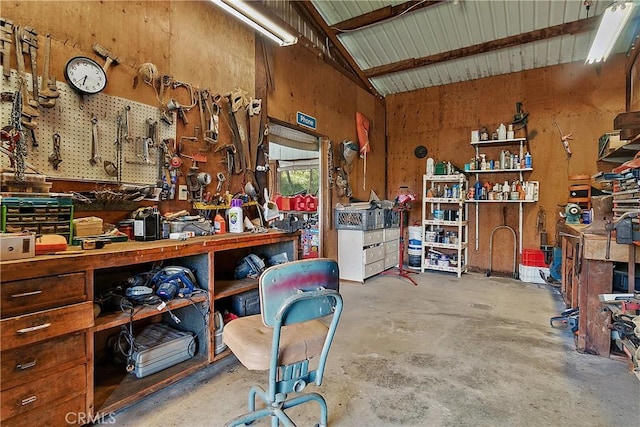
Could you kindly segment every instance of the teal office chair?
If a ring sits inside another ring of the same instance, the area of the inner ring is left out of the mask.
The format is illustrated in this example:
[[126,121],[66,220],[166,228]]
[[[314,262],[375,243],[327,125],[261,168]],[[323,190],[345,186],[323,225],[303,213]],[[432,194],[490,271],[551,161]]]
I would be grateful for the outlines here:
[[[271,427],[296,425],[286,413],[286,409],[311,401],[317,402],[320,407],[320,427],[327,427],[327,406],[323,397],[316,392],[301,394],[307,384],[314,382],[317,386],[321,385],[327,357],[343,307],[342,297],[339,293],[339,272],[337,263],[333,260],[321,258],[296,261],[270,267],[261,274],[259,283],[261,314],[238,318],[225,325],[223,332],[223,340],[245,367],[251,370],[269,370],[269,385],[267,391],[256,385],[250,389],[248,399],[249,412],[229,422],[226,426],[237,426],[250,423],[260,418],[271,417]],[[256,408],[256,396],[261,398],[267,407]],[[319,320],[332,315],[330,322]],[[296,393],[295,397],[287,398],[288,393]]]

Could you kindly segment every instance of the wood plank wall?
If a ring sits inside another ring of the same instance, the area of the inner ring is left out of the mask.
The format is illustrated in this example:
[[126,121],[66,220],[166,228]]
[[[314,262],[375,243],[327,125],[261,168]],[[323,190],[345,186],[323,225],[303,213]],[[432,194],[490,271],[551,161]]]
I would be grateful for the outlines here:
[[[596,67],[575,63],[398,94],[386,97],[388,140],[387,170],[390,189],[405,184],[421,196],[421,179],[426,167],[426,159],[416,159],[413,154],[415,146],[424,144],[435,161],[450,161],[461,168],[476,154],[470,143],[470,131],[485,126],[492,130],[513,120],[516,102],[522,102],[524,111],[529,113],[528,129],[531,136],[531,150],[534,171],[524,178],[540,182],[540,201],[535,204],[525,204],[523,242],[524,248],[538,248],[540,241],[537,226],[538,210],[543,209],[546,214],[546,229],[550,245],[555,242],[556,225],[562,205],[567,204],[568,190],[568,177],[577,174],[593,174],[600,170],[611,170],[612,165],[597,163],[598,138],[604,133],[613,131],[613,118],[625,110],[625,58],[618,56],[609,59],[606,63]],[[483,271],[488,268],[490,235],[494,227],[502,224],[502,205],[480,205],[479,250],[475,251],[475,209],[470,205],[470,237],[469,266]],[[495,233],[492,270],[498,272],[512,272],[512,239],[507,229]],[[564,134],[573,133],[571,144],[572,158],[567,158],[554,122],[558,123]],[[507,205],[507,224],[518,231],[518,215],[517,204]],[[411,222],[420,220],[420,202],[411,213]],[[505,180],[500,176],[484,177],[484,179]],[[475,183],[475,177],[470,177],[470,184]]]
[[[295,123],[297,110],[316,117],[318,125],[317,132],[331,140],[334,152],[334,163],[337,167],[340,163],[339,144],[344,140],[357,141],[355,118],[356,112],[362,112],[370,121],[370,130],[369,135],[371,150],[367,158],[367,166],[366,180],[364,174],[364,160],[359,158],[354,161],[349,179],[354,198],[360,200],[368,200],[371,189],[381,198],[385,198],[386,193],[385,170],[386,153],[385,138],[386,133],[384,104],[305,49],[299,48],[274,49],[274,61],[275,79],[273,91],[268,94],[270,116],[289,123]],[[327,225],[324,230],[325,256],[337,257],[337,233],[331,221],[334,215],[328,214]],[[325,209],[330,213],[336,203],[349,203],[349,198],[339,197],[335,185],[330,197],[325,199]],[[391,192],[388,196],[394,198],[396,193]],[[327,158],[324,149],[321,157]]]
[[[360,111],[371,120],[370,138],[372,150],[368,158],[366,185],[363,189],[363,160],[355,160],[350,180],[354,197],[366,201],[372,188],[381,197],[385,197],[385,113],[383,101],[379,101],[301,46],[267,49],[272,57],[274,86],[266,93],[264,76],[256,74],[256,65],[262,70],[254,33],[206,1],[2,1],[0,15],[18,25],[34,27],[39,33],[42,46],[46,33],[52,34],[51,75],[64,82],[63,68],[68,58],[83,54],[104,63],[91,49],[94,42],[101,43],[121,59],[121,63],[109,70],[109,84],[104,93],[158,106],[155,93],[149,86],[139,83],[134,89],[133,82],[142,63],[151,62],[158,67],[159,72],[201,88],[207,88],[213,93],[226,93],[239,86],[258,97],[265,95],[268,116],[294,124],[296,111],[301,111],[318,118],[318,133],[332,140],[338,165],[338,144],[344,139],[356,140],[355,112]],[[331,223],[325,232],[325,256],[337,257],[337,234]],[[96,188],[96,184],[56,181],[52,191],[91,190]],[[199,120],[195,109],[188,117],[191,124],[184,126],[178,121],[178,136],[191,136]],[[224,169],[219,157],[211,155],[207,162],[199,164],[200,170],[213,174]],[[162,212],[189,208],[189,203],[176,201],[160,203]],[[107,222],[114,223],[128,215],[123,211],[105,211],[100,214]],[[231,136],[225,121],[221,118],[220,129],[220,143],[230,142]],[[189,104],[185,89],[178,89],[171,94],[181,105]],[[334,189],[332,199],[326,201],[325,210],[330,211],[336,202],[348,202],[347,198],[339,198]],[[240,180],[234,176],[232,191],[240,191]],[[186,175],[191,162],[185,161],[182,172]],[[51,136],[42,135],[41,139],[49,141]],[[77,216],[96,215],[94,211]]]

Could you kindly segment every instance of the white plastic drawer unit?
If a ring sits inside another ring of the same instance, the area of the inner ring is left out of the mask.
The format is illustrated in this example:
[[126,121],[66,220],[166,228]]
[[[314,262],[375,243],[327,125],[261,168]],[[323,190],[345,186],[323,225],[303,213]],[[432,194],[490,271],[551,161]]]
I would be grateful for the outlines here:
[[388,228],[383,230],[384,241],[386,242],[390,242],[390,241],[399,239],[400,233],[400,229],[398,228]]
[[384,259],[385,254],[385,250],[383,244],[377,244],[379,245],[369,247],[363,250],[363,264],[367,264]]
[[393,259],[393,252],[397,253],[399,232],[398,228],[380,229],[364,231],[360,230],[338,230],[338,259],[341,279],[362,282],[367,278],[378,274],[387,269],[391,262],[395,264],[397,260],[384,261],[390,255]]

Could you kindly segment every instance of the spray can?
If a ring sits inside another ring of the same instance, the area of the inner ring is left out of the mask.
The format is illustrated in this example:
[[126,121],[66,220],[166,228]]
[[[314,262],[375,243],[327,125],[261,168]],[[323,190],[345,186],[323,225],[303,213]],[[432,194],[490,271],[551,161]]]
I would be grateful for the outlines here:
[[233,199],[231,202],[231,207],[228,212],[229,226],[229,232],[234,233],[242,233],[244,230],[244,226],[242,206],[242,200],[238,199]]
[[224,234],[227,232],[226,229],[226,223],[224,217],[218,213],[217,213],[214,219],[214,233],[217,234]]

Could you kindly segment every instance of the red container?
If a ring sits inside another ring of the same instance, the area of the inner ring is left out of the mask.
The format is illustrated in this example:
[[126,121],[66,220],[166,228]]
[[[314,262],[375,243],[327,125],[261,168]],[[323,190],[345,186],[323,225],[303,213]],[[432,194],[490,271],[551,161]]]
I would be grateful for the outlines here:
[[296,195],[293,199],[293,206],[291,206],[291,210],[300,211],[305,211],[306,209],[306,205],[305,196],[300,195]]
[[287,211],[293,210],[294,209],[293,204],[293,198],[287,196],[283,196],[282,199],[282,210]]
[[545,257],[543,251],[538,249],[530,249],[524,248],[522,255],[522,265],[526,266],[535,267],[549,267],[545,262]]
[[311,212],[315,212],[317,209],[317,197],[316,197],[312,195],[307,195],[305,198],[305,210]]
[[280,195],[276,195],[274,198],[274,203],[275,201],[276,205],[280,211],[284,210],[283,207],[283,197]]

